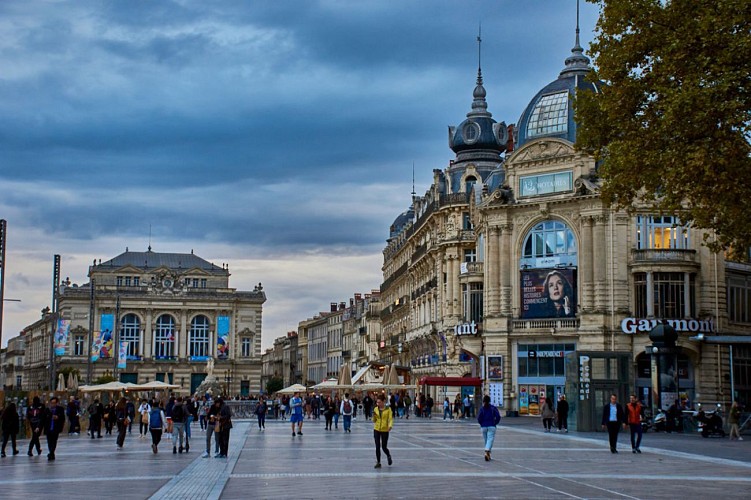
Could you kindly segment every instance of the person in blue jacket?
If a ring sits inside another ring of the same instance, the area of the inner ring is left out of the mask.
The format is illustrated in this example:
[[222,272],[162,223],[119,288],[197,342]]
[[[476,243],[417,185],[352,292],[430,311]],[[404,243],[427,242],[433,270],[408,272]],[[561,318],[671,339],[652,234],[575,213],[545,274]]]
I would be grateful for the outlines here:
[[483,405],[478,413],[477,420],[481,427],[484,441],[485,441],[485,461],[491,461],[491,453],[497,427],[501,419],[500,413],[497,407],[490,404],[490,396],[486,395],[483,398]]

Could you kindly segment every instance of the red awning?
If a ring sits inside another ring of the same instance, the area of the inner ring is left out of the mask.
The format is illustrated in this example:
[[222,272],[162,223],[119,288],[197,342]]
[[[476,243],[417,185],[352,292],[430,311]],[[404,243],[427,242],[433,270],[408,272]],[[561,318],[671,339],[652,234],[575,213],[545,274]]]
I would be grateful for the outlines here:
[[425,376],[419,379],[419,385],[438,386],[452,386],[461,387],[463,386],[478,387],[482,386],[482,380],[477,377],[449,377]]

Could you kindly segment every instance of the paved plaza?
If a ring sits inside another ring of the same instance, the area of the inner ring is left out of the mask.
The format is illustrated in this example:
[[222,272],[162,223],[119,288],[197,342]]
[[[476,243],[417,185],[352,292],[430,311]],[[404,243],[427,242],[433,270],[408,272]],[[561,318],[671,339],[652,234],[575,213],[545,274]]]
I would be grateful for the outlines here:
[[259,432],[255,422],[238,421],[232,432],[228,459],[199,457],[205,448],[205,434],[194,424],[190,453],[173,455],[171,446],[163,442],[157,455],[151,454],[150,439],[139,439],[136,433],[127,437],[123,451],[116,451],[114,435],[92,441],[87,436],[61,437],[55,462],[47,462],[45,455],[26,457],[27,439],[19,443],[20,455],[0,459],[0,493],[3,498],[105,498],[112,495],[119,499],[360,498],[606,498],[610,499],[751,498],[751,435],[741,442],[690,435],[645,434],[640,455],[631,454],[627,433],[621,433],[619,454],[610,454],[606,433],[544,433],[537,418],[504,418],[496,438],[492,462],[484,462],[479,427],[474,421],[398,420],[388,442],[395,464],[376,470],[371,423],[357,419],[349,435],[340,430],[325,431],[323,421],[306,420],[302,436],[292,437],[289,422],[268,421],[266,432]]

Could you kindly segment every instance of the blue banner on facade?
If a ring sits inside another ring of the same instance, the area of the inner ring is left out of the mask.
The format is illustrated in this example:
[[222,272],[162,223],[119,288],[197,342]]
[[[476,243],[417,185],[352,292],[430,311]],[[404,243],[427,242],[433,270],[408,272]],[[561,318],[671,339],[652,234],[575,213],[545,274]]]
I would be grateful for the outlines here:
[[114,318],[114,314],[102,314],[100,322],[99,355],[101,359],[111,359],[113,355],[113,338]]
[[229,346],[230,320],[229,316],[219,316],[217,319],[217,359],[227,359],[229,356]]

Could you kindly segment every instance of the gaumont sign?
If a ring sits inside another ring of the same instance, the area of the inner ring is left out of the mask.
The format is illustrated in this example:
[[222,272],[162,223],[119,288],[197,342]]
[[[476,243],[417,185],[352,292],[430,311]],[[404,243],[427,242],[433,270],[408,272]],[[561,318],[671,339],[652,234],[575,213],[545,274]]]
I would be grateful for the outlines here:
[[663,320],[639,318],[624,318],[621,323],[622,332],[627,334],[648,333],[661,322],[664,321],[674,328],[677,332],[698,333],[715,333],[715,327],[713,319],[700,320],[692,319],[671,319]]

